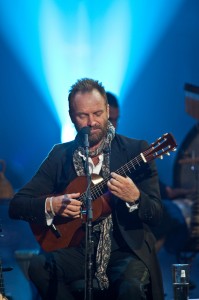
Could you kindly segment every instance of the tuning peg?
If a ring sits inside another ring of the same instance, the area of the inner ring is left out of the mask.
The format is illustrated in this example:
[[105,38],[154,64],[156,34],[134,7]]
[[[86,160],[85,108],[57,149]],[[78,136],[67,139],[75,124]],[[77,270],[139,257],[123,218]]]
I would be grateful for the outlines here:
[[163,155],[160,155],[159,158],[162,159],[163,159]]
[[167,151],[166,155],[170,156],[170,153],[168,152]]

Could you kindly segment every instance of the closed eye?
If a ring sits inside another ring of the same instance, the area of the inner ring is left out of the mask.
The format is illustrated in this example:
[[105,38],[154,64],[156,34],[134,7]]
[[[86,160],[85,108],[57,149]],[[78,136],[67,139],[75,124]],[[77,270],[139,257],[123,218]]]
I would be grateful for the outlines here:
[[103,111],[98,111],[93,114],[96,115],[98,117],[102,115]]

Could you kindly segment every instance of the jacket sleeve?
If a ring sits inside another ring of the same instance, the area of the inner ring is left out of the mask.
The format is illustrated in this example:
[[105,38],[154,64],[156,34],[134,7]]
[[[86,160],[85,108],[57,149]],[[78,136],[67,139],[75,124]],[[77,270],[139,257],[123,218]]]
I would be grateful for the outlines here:
[[54,193],[55,187],[55,181],[57,170],[57,147],[55,146],[51,151],[47,157],[43,162],[36,173],[30,181],[22,188],[18,191],[10,202],[9,209],[9,214],[10,218],[24,220],[29,222],[44,223],[46,219],[45,218],[45,201],[47,196]]
[[[114,150],[117,156],[117,161],[123,164],[128,162],[128,167],[130,161],[137,162],[137,157],[139,160],[135,167],[134,165],[126,174],[128,176],[132,179],[139,189],[140,193],[139,204],[138,209],[130,213],[123,200],[118,202],[118,218],[120,219],[120,223],[128,224],[129,228],[141,227],[143,223],[150,225],[156,225],[160,222],[162,215],[162,203],[160,195],[158,174],[156,166],[155,160],[148,163],[141,159],[140,156],[141,153],[145,154],[147,149],[148,149],[149,145],[146,141],[126,138],[122,136],[117,135],[115,143],[115,147],[120,150]],[[119,164],[115,162],[114,165]]]
[[[149,225],[156,225],[160,222],[162,215],[162,211],[163,207],[160,195],[159,184],[158,174],[155,161],[153,161],[148,163],[144,163],[144,164],[140,170],[139,174],[133,178],[138,187],[140,191],[140,198],[138,210],[138,215],[141,221]],[[140,153],[145,151],[149,147],[148,143],[144,141],[140,141]]]

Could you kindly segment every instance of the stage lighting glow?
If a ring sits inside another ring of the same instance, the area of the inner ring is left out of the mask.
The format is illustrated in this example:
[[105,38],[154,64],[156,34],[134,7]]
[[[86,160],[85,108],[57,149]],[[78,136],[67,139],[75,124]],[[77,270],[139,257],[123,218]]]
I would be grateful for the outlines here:
[[109,0],[100,2],[75,0],[71,1],[60,0],[22,1],[8,1],[0,1],[0,29],[30,76],[37,86],[53,113],[60,126],[61,134],[60,140],[65,141],[74,138],[74,129],[69,117],[67,98],[69,88],[78,78],[89,77],[102,81],[107,90],[111,91],[118,96],[120,101],[130,82],[132,86],[151,53],[178,10],[185,0],[177,0],[173,1],[161,0],[150,1],[146,0]]
[[[76,9],[71,9],[64,14],[55,4],[45,2],[42,8],[41,15],[41,43],[43,55],[44,71],[46,75],[50,90],[55,103],[62,126],[62,142],[71,138],[72,134],[68,135],[70,126],[72,132],[73,127],[68,116],[67,91],[69,88],[77,79],[85,77],[93,78],[103,82],[105,87],[118,93],[123,79],[128,61],[128,53],[130,46],[128,42],[128,37],[130,34],[130,23],[129,6],[121,2],[116,5],[112,1],[110,6],[105,7],[104,16],[101,11],[95,12],[94,16],[91,15],[85,3],[81,2],[76,5]],[[117,16],[117,22],[113,22],[113,16]],[[114,47],[113,52],[109,50]]]

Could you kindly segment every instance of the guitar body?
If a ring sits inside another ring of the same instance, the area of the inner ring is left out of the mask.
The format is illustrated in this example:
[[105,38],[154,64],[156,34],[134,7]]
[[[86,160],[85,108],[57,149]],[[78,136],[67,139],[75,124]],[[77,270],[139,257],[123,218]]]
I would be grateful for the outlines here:
[[[46,225],[32,223],[30,224],[32,231],[41,247],[46,251],[52,251],[61,248],[74,246],[78,245],[84,236],[84,231],[85,217],[81,218],[75,219],[60,217],[55,217],[53,223],[55,225],[61,236],[58,239],[51,229],[51,227]],[[111,212],[110,199],[110,195],[107,193],[92,201],[93,217],[93,222],[103,217],[108,216]],[[87,179],[85,176],[81,176],[73,180],[63,192],[62,194],[68,194],[76,192],[84,193],[87,187]],[[92,186],[100,182],[103,179],[99,176],[94,174],[92,176]]]

